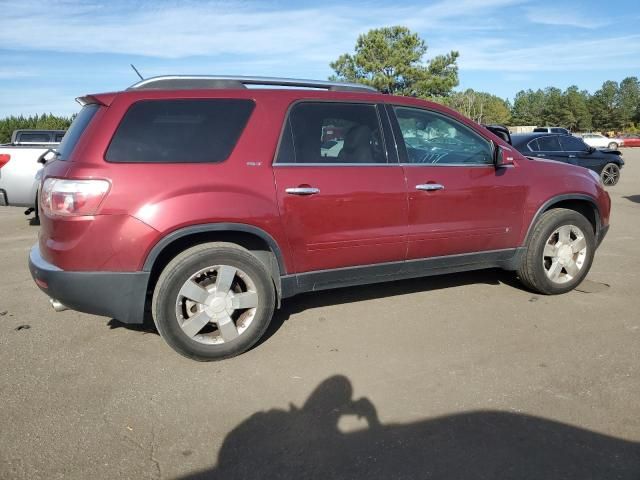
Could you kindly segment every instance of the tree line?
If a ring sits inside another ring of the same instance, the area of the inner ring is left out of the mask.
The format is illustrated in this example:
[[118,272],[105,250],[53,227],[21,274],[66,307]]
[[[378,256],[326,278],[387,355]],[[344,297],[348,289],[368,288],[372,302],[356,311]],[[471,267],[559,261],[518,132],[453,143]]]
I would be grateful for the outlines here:
[[0,120],[0,144],[11,142],[11,136],[13,131],[19,129],[27,129],[66,130],[70,125],[74,117],[69,117],[57,116],[50,113],[46,114],[27,116],[10,116]]
[[480,123],[490,124],[550,126],[560,126],[576,131],[599,130],[604,131],[640,131],[640,83],[637,77],[628,77],[619,82],[607,81],[593,94],[572,85],[564,90],[554,87],[548,87],[544,89],[519,91],[512,102],[486,92],[481,92],[470,89],[463,91],[453,91],[459,83],[457,61],[460,53],[454,51],[424,61],[428,45],[417,35],[402,25],[371,30],[358,37],[353,54],[346,53],[330,64],[335,73],[330,79],[362,83],[373,86],[379,90],[393,94],[414,96],[438,102],[451,107],[468,117]]

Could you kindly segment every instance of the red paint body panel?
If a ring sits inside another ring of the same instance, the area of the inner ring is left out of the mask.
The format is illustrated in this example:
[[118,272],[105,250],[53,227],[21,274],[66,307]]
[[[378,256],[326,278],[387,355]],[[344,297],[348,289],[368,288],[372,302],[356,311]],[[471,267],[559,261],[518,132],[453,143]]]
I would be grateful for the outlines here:
[[[412,165],[405,168],[407,178],[410,214],[409,221],[409,245],[408,258],[412,259],[517,247],[522,223],[522,210],[527,196],[528,186],[522,169],[513,167],[497,169],[493,166],[464,167],[460,166],[430,166]],[[426,191],[416,190],[415,185],[429,183],[442,184],[444,190]]]
[[[340,167],[306,166],[282,166],[273,167],[282,222],[286,225],[296,270],[301,272],[396,261],[405,257],[408,214],[404,174],[401,166],[344,166]],[[320,194],[309,196],[288,195],[285,191],[287,187],[311,186],[320,189]]]
[[[600,210],[603,225],[608,225],[609,197],[585,169],[565,164],[529,160],[514,151],[515,166],[498,170],[491,166],[478,168],[409,166],[396,165],[344,167],[272,166],[284,119],[291,103],[303,99],[403,104],[436,110],[470,126],[483,136],[501,145],[507,145],[487,130],[445,107],[418,99],[364,93],[287,90],[244,89],[240,90],[141,90],[94,96],[104,104],[90,122],[68,161],[53,161],[46,166],[43,177],[107,179],[112,186],[94,217],[63,218],[42,216],[40,247],[44,259],[68,271],[139,271],[153,247],[165,236],[182,227],[212,223],[229,222],[250,225],[268,233],[281,248],[286,274],[465,252],[520,247],[537,210],[550,198],[566,194],[582,194],[594,199]],[[105,162],[104,156],[113,135],[126,110],[136,101],[165,98],[250,98],[256,106],[230,158],[219,164],[130,164]],[[309,184],[320,189],[319,195],[301,197],[285,194],[285,188]],[[414,185],[429,182],[444,183],[445,191],[417,192]]]

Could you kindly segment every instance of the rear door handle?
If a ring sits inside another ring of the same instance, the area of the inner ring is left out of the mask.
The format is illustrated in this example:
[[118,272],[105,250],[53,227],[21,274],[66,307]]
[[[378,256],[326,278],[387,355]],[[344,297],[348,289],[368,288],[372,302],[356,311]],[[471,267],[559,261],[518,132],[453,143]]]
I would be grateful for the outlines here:
[[417,190],[428,191],[444,190],[445,187],[440,184],[431,183],[427,184],[420,184],[415,187]]
[[571,154],[567,156],[570,158],[576,158],[576,155],[573,155]]
[[291,188],[286,188],[285,192],[288,194],[295,195],[305,196],[312,195],[320,193],[320,191],[318,188],[310,187],[289,187]]

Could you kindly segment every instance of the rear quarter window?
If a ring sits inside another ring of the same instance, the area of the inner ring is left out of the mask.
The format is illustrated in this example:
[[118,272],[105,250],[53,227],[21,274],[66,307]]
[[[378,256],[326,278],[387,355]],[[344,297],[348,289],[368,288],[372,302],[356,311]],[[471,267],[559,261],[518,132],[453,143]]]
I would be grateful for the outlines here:
[[182,99],[178,100],[146,100],[135,103],[128,109],[114,135],[105,156],[106,161],[121,163],[216,163],[227,159],[235,146],[254,108],[254,101],[246,99]]
[[100,107],[94,103],[83,107],[74,120],[66,133],[57,148],[59,154],[57,158],[59,160],[68,160],[83,133]]

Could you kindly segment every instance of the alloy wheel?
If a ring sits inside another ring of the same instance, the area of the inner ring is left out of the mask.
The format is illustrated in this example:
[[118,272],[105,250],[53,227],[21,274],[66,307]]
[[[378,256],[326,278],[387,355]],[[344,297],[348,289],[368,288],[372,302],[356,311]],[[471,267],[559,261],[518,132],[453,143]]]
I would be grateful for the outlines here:
[[245,332],[254,319],[259,300],[254,281],[243,271],[235,267],[227,265],[214,265],[201,270],[192,275],[183,285],[179,291],[176,303],[176,317],[183,332],[194,341],[205,344],[216,344],[227,343],[237,338]]
[[543,252],[543,265],[545,273],[548,279],[557,284],[562,284],[573,280],[580,272],[584,266],[587,255],[587,245],[585,236],[581,229],[573,225],[563,225],[558,228],[550,235],[545,244]]

